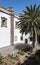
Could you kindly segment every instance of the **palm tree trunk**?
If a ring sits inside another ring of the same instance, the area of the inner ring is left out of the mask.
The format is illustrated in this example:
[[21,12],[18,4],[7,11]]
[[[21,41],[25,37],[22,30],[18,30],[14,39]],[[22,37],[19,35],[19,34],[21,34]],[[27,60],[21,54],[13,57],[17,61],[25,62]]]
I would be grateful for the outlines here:
[[38,46],[38,42],[37,38],[38,36],[36,32],[35,33],[35,48],[39,47]]
[[34,26],[33,29],[33,42],[32,45],[34,49],[35,46],[35,35]]
[[37,33],[35,33],[35,44],[37,44]]

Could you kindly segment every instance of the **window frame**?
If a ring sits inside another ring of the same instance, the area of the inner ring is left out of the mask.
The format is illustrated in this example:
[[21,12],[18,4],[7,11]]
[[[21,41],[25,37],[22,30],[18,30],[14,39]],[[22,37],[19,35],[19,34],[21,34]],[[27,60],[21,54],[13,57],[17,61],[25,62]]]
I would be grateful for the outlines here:
[[[6,27],[7,29],[7,18],[3,17],[1,17],[1,27]],[[4,24],[3,22],[4,19]]]

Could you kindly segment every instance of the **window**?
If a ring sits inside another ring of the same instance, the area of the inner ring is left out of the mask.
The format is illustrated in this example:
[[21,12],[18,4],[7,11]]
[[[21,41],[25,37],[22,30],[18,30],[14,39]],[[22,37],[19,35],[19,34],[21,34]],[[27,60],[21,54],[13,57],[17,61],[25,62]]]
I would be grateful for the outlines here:
[[18,23],[16,20],[15,24],[15,28],[19,28]]
[[17,36],[15,36],[15,41],[17,41]]
[[21,36],[21,40],[23,40],[23,36]]
[[7,27],[7,19],[5,17],[1,17],[2,21],[1,22],[1,27]]
[[33,39],[33,37],[30,37],[30,41],[34,40]]

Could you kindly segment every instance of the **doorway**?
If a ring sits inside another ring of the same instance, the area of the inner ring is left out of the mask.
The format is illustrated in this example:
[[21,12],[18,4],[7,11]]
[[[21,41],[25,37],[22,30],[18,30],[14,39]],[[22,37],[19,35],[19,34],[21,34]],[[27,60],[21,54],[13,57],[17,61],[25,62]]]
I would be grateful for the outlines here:
[[26,38],[25,41],[26,45],[28,41]]

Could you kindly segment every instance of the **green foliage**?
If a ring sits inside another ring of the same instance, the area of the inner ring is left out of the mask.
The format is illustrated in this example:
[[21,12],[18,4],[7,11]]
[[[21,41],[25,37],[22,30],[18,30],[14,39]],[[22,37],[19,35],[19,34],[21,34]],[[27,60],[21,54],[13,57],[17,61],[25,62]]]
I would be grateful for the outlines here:
[[2,57],[0,52],[0,64],[4,63],[3,62],[2,59],[3,61],[3,55]]
[[26,52],[22,51],[18,53],[21,55],[25,55],[25,53]]
[[37,51],[35,52],[37,53],[30,55],[32,56],[28,57],[28,59],[24,61],[25,62],[20,65],[40,65],[40,50],[39,50]]
[[16,54],[14,57],[12,53],[11,56],[9,53],[8,57],[12,60],[12,59],[17,60],[18,59],[18,55]]
[[20,19],[19,24],[20,28],[20,32],[23,33],[25,32],[26,33],[32,30],[33,30],[33,26],[35,31],[35,28],[37,32],[36,33],[40,30],[40,17],[39,19],[40,15],[39,13],[40,11],[40,5],[37,7],[35,3],[34,6],[30,5],[29,8],[27,5],[25,12],[23,9],[23,14],[20,15]]
[[40,13],[39,15],[40,9],[40,5],[36,6],[36,5],[35,3],[33,7],[32,5],[26,7],[26,10],[23,10],[23,14],[20,15],[20,19],[19,23],[20,31],[23,35],[23,33],[27,34],[28,32],[32,32],[33,36],[33,44],[32,45],[34,48],[35,44],[35,33],[38,34],[40,33]]
[[35,54],[37,58],[37,55],[40,60],[40,50],[37,50]]
[[33,48],[29,45],[28,45],[22,50],[25,52],[31,51]]

